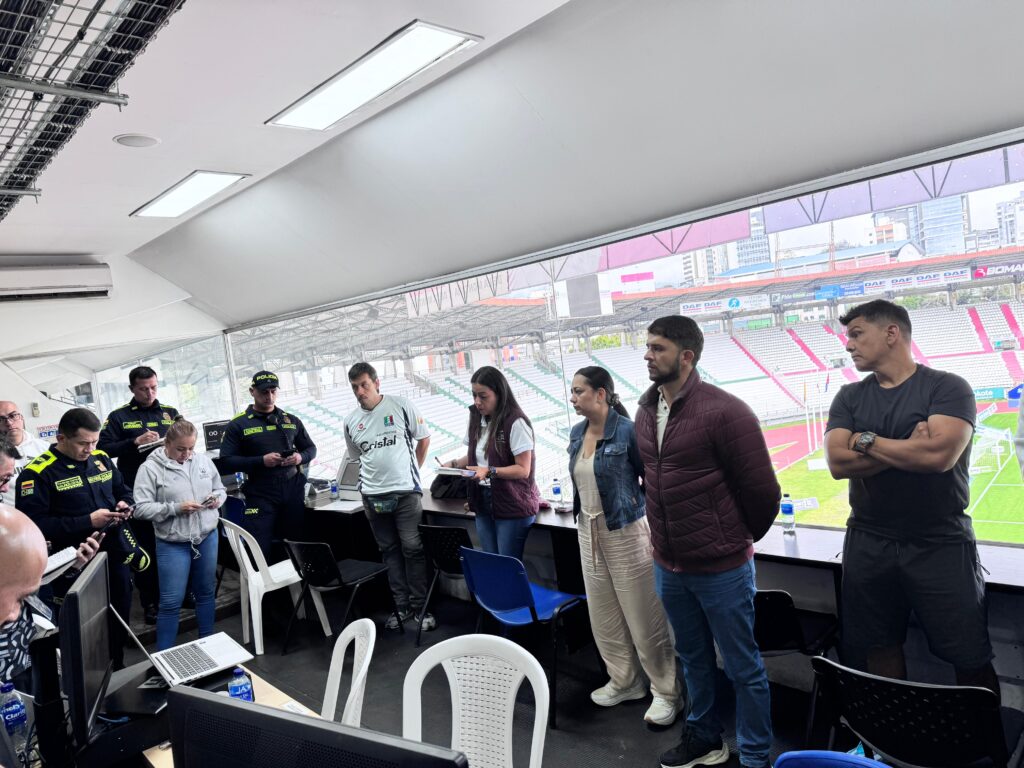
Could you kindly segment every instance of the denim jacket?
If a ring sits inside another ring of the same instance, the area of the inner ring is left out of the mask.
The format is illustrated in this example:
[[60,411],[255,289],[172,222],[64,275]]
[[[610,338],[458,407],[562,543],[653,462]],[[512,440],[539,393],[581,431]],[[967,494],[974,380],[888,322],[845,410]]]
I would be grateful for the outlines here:
[[[617,530],[645,515],[645,497],[639,481],[644,476],[644,467],[639,453],[633,421],[610,409],[605,425],[603,437],[598,441],[594,459],[594,471],[608,530]],[[570,476],[574,477],[575,464],[581,449],[588,422],[584,420],[576,424],[571,431],[568,450]],[[574,480],[573,509],[574,519],[579,515],[581,508],[580,497]]]

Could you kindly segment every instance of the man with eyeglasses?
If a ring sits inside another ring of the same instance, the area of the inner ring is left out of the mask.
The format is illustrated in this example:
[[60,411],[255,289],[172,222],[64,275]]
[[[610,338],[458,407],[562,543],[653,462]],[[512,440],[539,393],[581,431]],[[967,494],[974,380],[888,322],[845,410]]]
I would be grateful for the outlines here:
[[[5,437],[16,450],[20,457],[15,460],[14,478],[34,458],[49,449],[49,443],[32,435],[25,427],[24,416],[19,411],[16,404],[11,401],[1,400],[0,405],[0,437]],[[15,505],[15,497],[12,483],[10,488],[3,490],[2,495],[2,502],[11,506]]]
[[[128,373],[128,386],[133,398],[128,403],[115,409],[108,414],[99,437],[98,449],[116,459],[118,468],[127,487],[133,489],[139,469],[159,440],[163,439],[168,429],[179,413],[175,408],[162,403],[157,398],[158,378],[155,370],[147,366],[137,366]],[[151,568],[138,575],[136,581],[146,624],[155,625],[158,611],[159,589],[157,569]],[[153,524],[147,520],[134,520],[133,530],[141,546],[151,552],[157,550]]]

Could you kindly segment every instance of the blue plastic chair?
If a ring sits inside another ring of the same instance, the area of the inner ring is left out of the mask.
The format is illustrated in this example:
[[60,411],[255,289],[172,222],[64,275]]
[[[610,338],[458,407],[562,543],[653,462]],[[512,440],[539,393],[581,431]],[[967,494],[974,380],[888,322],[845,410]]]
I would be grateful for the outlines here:
[[825,751],[795,751],[784,753],[777,758],[774,764],[775,768],[841,768],[845,766],[855,766],[863,768],[882,768],[886,764],[861,756],[857,756],[844,753]]
[[515,558],[468,548],[460,547],[460,555],[467,586],[478,604],[504,626],[517,627],[533,624],[549,624],[552,650],[549,677],[549,727],[556,728],[555,719],[559,619],[566,610],[586,604],[586,597],[548,589],[530,582],[524,564]]

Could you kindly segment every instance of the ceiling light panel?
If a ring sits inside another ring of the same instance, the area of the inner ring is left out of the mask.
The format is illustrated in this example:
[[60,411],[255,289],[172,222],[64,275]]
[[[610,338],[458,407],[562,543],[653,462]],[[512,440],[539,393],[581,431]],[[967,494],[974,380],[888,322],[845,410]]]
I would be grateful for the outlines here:
[[250,175],[243,174],[203,171],[195,171],[145,205],[133,212],[130,216],[170,218],[177,217],[197,206]]
[[354,63],[268,121],[271,125],[324,131],[357,109],[458,51],[476,44],[482,38],[417,21],[399,31]]

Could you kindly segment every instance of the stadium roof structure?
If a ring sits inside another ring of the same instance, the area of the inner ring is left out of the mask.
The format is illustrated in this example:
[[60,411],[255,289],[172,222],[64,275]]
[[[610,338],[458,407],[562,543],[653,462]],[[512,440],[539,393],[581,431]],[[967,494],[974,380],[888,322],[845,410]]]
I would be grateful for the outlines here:
[[[851,268],[733,283],[721,283],[696,287],[662,289],[648,293],[614,294],[614,315],[566,318],[555,318],[550,299],[492,297],[417,315],[413,312],[404,294],[294,317],[276,323],[239,329],[231,334],[233,349],[239,359],[263,361],[270,369],[294,367],[300,369],[350,364],[357,360],[409,359],[424,355],[544,341],[590,334],[639,331],[657,317],[680,312],[680,303],[772,293],[774,307],[822,305],[826,300],[785,301],[786,294],[810,294],[823,285],[876,278],[920,274],[942,269],[1024,263],[1024,248],[1008,248],[980,253],[948,256],[855,269]],[[764,314],[772,310],[762,309],[728,314],[734,316]],[[933,293],[946,287],[934,286],[905,293]],[[959,283],[964,288],[977,283]],[[984,285],[1000,282],[995,278]]]
[[783,274],[788,270],[801,267],[826,263],[831,259],[837,264],[847,261],[879,255],[891,254],[898,259],[902,250],[908,246],[914,247],[910,240],[904,240],[897,242],[838,249],[832,254],[827,251],[803,256],[783,259],[778,262],[769,261],[740,266],[720,273],[716,276],[716,280],[728,279],[761,273],[776,272]]

